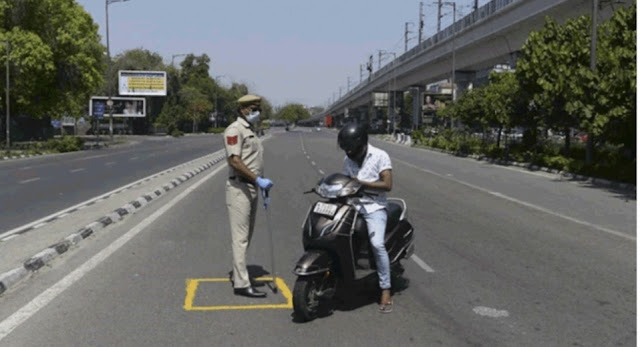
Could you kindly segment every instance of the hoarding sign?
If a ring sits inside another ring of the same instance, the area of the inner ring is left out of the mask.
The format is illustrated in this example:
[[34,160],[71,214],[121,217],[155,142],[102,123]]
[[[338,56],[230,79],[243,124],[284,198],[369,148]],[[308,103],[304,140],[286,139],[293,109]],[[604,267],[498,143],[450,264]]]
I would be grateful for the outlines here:
[[428,113],[433,113],[440,109],[444,108],[447,104],[451,102],[452,98],[451,94],[447,94],[433,93],[425,92],[423,95],[423,101],[422,108],[423,112]]
[[118,75],[119,95],[137,96],[166,96],[166,71],[133,71],[119,70]]
[[62,122],[62,126],[74,126],[76,125],[76,121],[74,117],[67,116],[63,116],[61,120]]
[[[145,98],[112,97],[111,99],[113,103],[112,110],[111,110],[113,117],[128,117],[141,118],[146,116],[145,111],[146,110],[145,103]],[[101,118],[105,115],[110,113],[110,110],[107,104],[108,97],[100,96],[93,96],[90,100],[89,108],[91,111],[91,115]]]

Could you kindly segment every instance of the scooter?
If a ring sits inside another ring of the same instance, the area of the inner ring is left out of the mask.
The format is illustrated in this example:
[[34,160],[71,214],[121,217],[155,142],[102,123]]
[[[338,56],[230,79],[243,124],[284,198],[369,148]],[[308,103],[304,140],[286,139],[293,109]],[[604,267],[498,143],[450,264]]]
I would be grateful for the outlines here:
[[[293,272],[297,277],[293,292],[293,306],[295,315],[306,321],[315,319],[323,305],[328,304],[337,292],[338,282],[349,288],[358,281],[376,272],[375,258],[371,250],[366,223],[353,204],[356,199],[368,194],[376,194],[364,190],[363,186],[356,180],[343,174],[335,173],[322,178],[315,187],[306,193],[314,193],[327,200],[315,202],[310,208],[302,227],[304,253],[295,266]],[[411,257],[414,248],[413,241],[414,230],[407,218],[407,208],[404,200],[396,198],[387,198],[387,223],[385,235],[385,245],[388,252],[391,269],[398,265],[401,259]]]

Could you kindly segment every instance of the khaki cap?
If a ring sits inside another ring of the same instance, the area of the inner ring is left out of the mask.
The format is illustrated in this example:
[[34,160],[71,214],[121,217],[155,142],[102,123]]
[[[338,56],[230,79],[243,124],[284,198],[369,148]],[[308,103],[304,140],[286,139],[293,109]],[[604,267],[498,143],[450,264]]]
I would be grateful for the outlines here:
[[239,98],[237,101],[239,105],[241,105],[260,104],[262,98],[258,96],[250,94],[249,94]]

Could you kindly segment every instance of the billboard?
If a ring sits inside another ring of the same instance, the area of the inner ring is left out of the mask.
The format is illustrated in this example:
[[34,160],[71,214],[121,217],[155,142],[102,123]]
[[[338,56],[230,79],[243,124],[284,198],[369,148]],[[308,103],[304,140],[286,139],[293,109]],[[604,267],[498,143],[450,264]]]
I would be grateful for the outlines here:
[[422,109],[424,114],[430,114],[434,113],[439,109],[444,108],[447,104],[451,102],[452,98],[452,94],[446,94],[425,92],[423,95],[423,100]]
[[166,96],[166,71],[136,71],[118,70],[118,79],[119,95],[138,96]]
[[91,117],[92,116],[100,118],[109,116],[109,115],[111,110],[114,117],[130,117],[141,118],[146,116],[145,98],[116,97],[112,97],[111,100],[113,101],[112,110],[107,106],[108,97],[102,96],[93,96],[90,100],[89,108]]

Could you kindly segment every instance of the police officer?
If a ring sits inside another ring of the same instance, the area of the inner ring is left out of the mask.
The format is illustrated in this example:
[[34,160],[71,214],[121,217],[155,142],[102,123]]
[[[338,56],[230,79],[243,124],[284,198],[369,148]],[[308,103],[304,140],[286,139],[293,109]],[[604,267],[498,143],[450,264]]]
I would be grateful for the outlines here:
[[263,196],[274,185],[271,180],[263,177],[263,146],[254,129],[259,124],[261,97],[253,95],[246,95],[238,99],[238,115],[237,120],[228,126],[224,133],[226,155],[229,166],[229,175],[226,184],[226,201],[229,217],[232,240],[233,266],[232,280],[235,294],[250,297],[265,297],[266,293],[260,291],[253,287],[247,270],[246,255],[254,229],[257,206],[259,196],[258,192],[259,188]]

